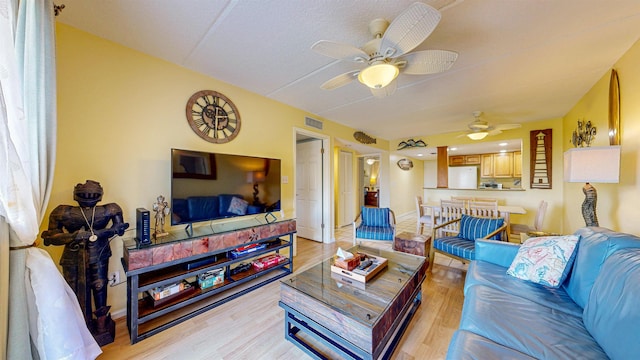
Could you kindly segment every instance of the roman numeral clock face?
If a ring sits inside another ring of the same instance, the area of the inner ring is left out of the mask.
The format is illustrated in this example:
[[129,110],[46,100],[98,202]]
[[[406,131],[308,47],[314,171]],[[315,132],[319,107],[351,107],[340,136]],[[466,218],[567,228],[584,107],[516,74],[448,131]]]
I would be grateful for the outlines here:
[[209,90],[202,90],[192,95],[187,103],[186,110],[186,114],[189,124],[196,134],[205,140],[214,143],[225,143],[234,139],[239,133],[241,124],[240,115],[236,107],[227,97],[215,91]]

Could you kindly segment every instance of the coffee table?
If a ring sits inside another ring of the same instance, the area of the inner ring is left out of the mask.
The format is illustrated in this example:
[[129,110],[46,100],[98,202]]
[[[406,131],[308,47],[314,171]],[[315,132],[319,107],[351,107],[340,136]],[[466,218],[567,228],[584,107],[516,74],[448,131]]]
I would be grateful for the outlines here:
[[281,280],[281,299],[279,304],[285,311],[285,338],[313,357],[320,359],[326,359],[338,356],[343,358],[360,359],[368,359],[389,358],[392,354],[421,300],[421,287],[425,276],[426,262],[424,257],[392,251],[371,248],[358,245],[347,251],[360,252],[386,258],[388,262],[387,267],[366,283],[361,283],[331,272],[332,257],[288,278]]

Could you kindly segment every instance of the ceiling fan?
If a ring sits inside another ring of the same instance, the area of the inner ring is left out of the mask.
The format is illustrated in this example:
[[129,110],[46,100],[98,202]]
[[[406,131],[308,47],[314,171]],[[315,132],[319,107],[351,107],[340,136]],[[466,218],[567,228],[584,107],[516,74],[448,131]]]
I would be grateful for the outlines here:
[[487,121],[481,119],[482,111],[474,111],[473,114],[475,120],[468,125],[469,130],[464,134],[457,136],[459,137],[466,136],[473,140],[480,140],[484,138],[489,135],[496,135],[502,133],[503,130],[509,130],[519,128],[522,126],[519,124],[511,124],[489,125]]
[[431,34],[438,24],[441,18],[440,12],[431,6],[421,3],[414,3],[390,23],[383,19],[374,19],[369,26],[369,31],[375,38],[360,48],[351,45],[324,40],[318,41],[310,48],[320,54],[336,59],[365,64],[364,68],[354,70],[337,76],[320,85],[322,89],[331,90],[345,85],[357,78],[362,83],[369,87],[373,95],[377,97],[383,97],[393,94],[397,87],[396,78],[400,72],[409,75],[422,75],[443,72],[451,68],[458,56],[456,52],[444,50],[427,50],[410,53],[413,49],[419,45]]

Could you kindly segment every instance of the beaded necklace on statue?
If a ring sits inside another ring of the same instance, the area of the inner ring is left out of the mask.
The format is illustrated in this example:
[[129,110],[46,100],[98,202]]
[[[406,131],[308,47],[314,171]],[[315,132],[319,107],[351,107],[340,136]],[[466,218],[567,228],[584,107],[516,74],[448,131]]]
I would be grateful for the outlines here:
[[94,221],[95,215],[95,207],[96,209],[95,205],[93,208],[92,215],[91,224],[89,224],[89,222],[86,216],[82,207],[80,208],[81,212],[82,215],[85,220],[85,221],[88,226],[91,233],[91,235],[88,239],[92,242],[94,242],[99,238],[95,234],[93,228]]

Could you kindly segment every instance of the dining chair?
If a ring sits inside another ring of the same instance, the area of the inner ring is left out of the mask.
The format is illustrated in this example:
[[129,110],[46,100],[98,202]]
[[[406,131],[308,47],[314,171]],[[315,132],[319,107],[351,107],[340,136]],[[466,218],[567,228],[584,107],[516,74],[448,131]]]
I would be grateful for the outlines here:
[[[507,225],[504,218],[483,218],[462,214],[460,218],[448,221],[436,226],[432,230],[432,238],[429,256],[430,256],[429,268],[432,269],[436,252],[455,259],[465,263],[475,260],[475,239],[489,239],[493,240],[504,241],[508,238],[506,233]],[[446,236],[438,235],[440,229],[455,223],[458,224],[459,232]]]
[[545,200],[541,200],[539,204],[535,219],[534,220],[533,226],[527,224],[523,224],[515,223],[510,224],[510,236],[518,240],[518,243],[521,238],[521,234],[525,233],[532,231],[541,231],[548,204]]
[[419,234],[423,234],[425,225],[430,231],[433,223],[434,225],[438,216],[438,211],[428,210],[423,206],[423,201],[421,196],[416,196],[415,200],[416,204],[417,218],[417,225],[416,232]]
[[365,207],[363,206],[360,213],[353,222],[353,244],[356,245],[358,241],[367,240],[374,240],[393,241],[395,237],[396,227],[396,221],[394,212],[389,208],[379,208]]
[[458,233],[459,229],[458,223],[452,220],[460,219],[462,214],[468,214],[468,209],[465,205],[463,201],[449,200],[441,200],[440,205],[439,224],[443,224],[447,223],[448,225],[438,227],[440,234],[454,234]]
[[484,198],[474,197],[473,201],[491,202],[496,202],[497,204],[498,200],[495,198]]
[[499,217],[498,207],[497,200],[493,201],[470,201],[468,206],[470,214],[474,216],[481,217]]
[[469,202],[474,200],[474,197],[466,196],[451,196],[451,200],[454,201],[461,201],[463,202],[465,207],[467,206]]

